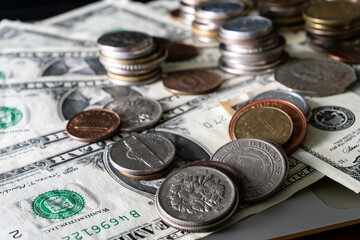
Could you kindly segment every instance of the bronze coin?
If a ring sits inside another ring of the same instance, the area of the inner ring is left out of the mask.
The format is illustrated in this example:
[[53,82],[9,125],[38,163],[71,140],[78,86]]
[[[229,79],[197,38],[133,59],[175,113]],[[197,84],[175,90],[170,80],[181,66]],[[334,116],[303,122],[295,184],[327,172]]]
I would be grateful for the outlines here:
[[336,46],[330,47],[326,49],[326,54],[331,58],[337,61],[339,61],[350,64],[360,64],[360,47],[340,45],[341,46]]
[[170,13],[170,15],[174,20],[179,21],[181,22],[180,11],[181,11],[180,8],[179,8],[172,10]]
[[165,89],[175,94],[182,95],[193,95],[205,93],[209,92],[219,87],[222,81],[221,77],[217,74],[209,71],[201,70],[189,70],[187,71],[183,71],[171,74],[164,79],[163,82]]
[[168,56],[165,61],[172,62],[179,61],[183,61],[191,59],[197,56],[199,52],[195,46],[187,44],[179,43],[171,42],[173,43],[164,44],[163,47],[167,50],[168,54]]
[[234,128],[238,118],[244,113],[251,109],[261,107],[273,107],[278,108],[288,114],[291,119],[293,123],[293,133],[287,143],[282,146],[286,152],[289,155],[297,150],[301,144],[304,140],[307,132],[307,122],[305,117],[301,110],[291,103],[283,100],[277,99],[265,99],[256,101],[250,103],[237,110],[230,122],[229,127],[229,134],[232,140],[236,140],[236,139],[233,133],[234,132]]
[[110,110],[104,109],[94,109],[79,113],[70,119],[66,127],[66,131],[68,136],[73,139],[82,142],[95,142],[100,141],[106,139],[114,134],[118,128],[120,124],[120,118],[118,114]]

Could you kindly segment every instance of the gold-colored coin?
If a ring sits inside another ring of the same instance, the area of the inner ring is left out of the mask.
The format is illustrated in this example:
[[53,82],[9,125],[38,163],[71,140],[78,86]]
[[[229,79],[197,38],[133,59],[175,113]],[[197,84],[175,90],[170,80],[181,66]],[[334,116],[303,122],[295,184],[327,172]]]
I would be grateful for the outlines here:
[[289,25],[293,24],[302,23],[304,20],[302,16],[296,16],[292,17],[268,17],[274,22],[272,23],[283,25]]
[[325,25],[323,24],[319,24],[311,22],[307,22],[306,24],[310,27],[314,29],[328,31],[338,32],[339,31],[346,30],[358,27],[360,26],[360,19],[350,24],[341,25],[333,26]]
[[289,140],[292,134],[293,130],[293,123],[290,117],[283,111],[277,108],[271,107],[258,107],[247,111],[240,116],[237,120],[234,126],[234,135],[236,139],[245,138],[255,138],[272,141],[277,143],[283,145]]
[[336,1],[334,2],[321,2],[311,5],[304,9],[303,16],[306,21],[319,24],[335,26],[338,25],[344,25],[349,24],[360,19],[360,4],[348,2],[341,2]]
[[115,74],[108,71],[107,72],[108,77],[112,78],[111,79],[128,82],[136,82],[141,81],[152,78],[158,74],[159,74],[160,70],[159,68],[149,73],[141,75],[136,75],[128,76]]
[[216,39],[218,35],[218,30],[214,31],[211,31],[199,29],[193,26],[192,29],[193,33],[198,36],[203,37],[212,38]]

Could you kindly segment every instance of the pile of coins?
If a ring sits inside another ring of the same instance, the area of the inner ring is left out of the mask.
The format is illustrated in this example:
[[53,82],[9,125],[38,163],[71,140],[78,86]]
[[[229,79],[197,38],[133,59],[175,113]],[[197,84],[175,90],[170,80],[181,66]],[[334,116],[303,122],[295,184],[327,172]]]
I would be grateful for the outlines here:
[[309,6],[304,9],[303,16],[306,23],[305,28],[307,35],[308,42],[317,49],[321,50],[322,48],[326,48],[335,45],[344,44],[359,45],[360,41],[360,3],[333,1],[335,2],[320,2]]
[[286,44],[284,38],[275,31],[271,20],[267,18],[259,16],[249,16],[232,19],[223,24],[219,31],[220,51],[222,56],[219,61],[219,67],[224,71],[235,74],[261,74],[273,71],[275,67],[276,67],[282,63],[288,58],[288,54],[284,50]]
[[167,52],[160,44],[156,44],[150,36],[144,33],[129,31],[123,31],[121,32],[116,32],[105,34],[98,39],[98,45],[100,49],[100,61],[104,66],[107,71],[108,78],[115,84],[120,85],[139,85],[151,83],[160,78],[161,74],[161,63],[167,58]]
[[218,32],[221,26],[226,21],[233,18],[237,17],[244,16],[248,13],[249,9],[249,5],[244,2],[231,0],[227,0],[225,1],[207,2],[199,5],[196,9],[195,15],[195,19],[192,24],[192,30],[196,37],[196,39],[202,42],[217,42],[217,38]]
[[261,15],[270,18],[274,24],[279,25],[293,25],[302,24],[303,22],[302,12],[305,7],[309,4],[309,0],[283,0],[279,1],[273,0],[257,0],[257,8],[260,14]]

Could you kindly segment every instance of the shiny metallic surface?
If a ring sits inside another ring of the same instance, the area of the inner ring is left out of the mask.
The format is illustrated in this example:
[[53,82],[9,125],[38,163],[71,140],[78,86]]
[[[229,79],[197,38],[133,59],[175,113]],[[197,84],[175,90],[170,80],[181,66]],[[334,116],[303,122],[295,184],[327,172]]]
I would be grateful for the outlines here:
[[240,14],[245,10],[246,6],[243,2],[239,1],[222,1],[218,2],[210,2],[204,3],[200,5],[199,6],[196,11],[196,17],[212,19],[227,18]]

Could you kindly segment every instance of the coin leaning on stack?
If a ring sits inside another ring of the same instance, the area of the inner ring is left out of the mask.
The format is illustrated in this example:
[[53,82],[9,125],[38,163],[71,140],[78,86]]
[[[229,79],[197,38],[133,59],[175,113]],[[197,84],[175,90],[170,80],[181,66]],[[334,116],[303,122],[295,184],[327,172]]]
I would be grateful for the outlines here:
[[195,15],[195,19],[192,24],[192,30],[196,37],[196,39],[202,42],[217,42],[217,38],[218,32],[222,24],[226,21],[233,18],[247,15],[249,11],[250,7],[247,3],[239,1],[229,0],[226,1],[208,2],[200,4],[196,9]]
[[109,33],[102,36],[98,39],[98,46],[100,49],[100,61],[104,66],[107,71],[107,74],[112,83],[119,85],[139,85],[151,83],[160,78],[162,72],[161,69],[161,63],[167,58],[167,51],[161,46],[153,41],[152,37],[145,33],[130,31]]
[[285,39],[275,31],[271,20],[267,18],[259,16],[248,16],[233,19],[228,21],[223,24],[219,31],[220,51],[222,56],[219,60],[219,67],[224,71],[235,74],[261,74],[273,71],[275,67],[281,64],[288,58],[288,54],[284,51],[285,47]]
[[356,45],[360,44],[360,3],[333,1],[335,2],[323,2],[312,4],[304,9],[303,16],[306,23],[305,28],[307,35],[308,42],[316,48],[314,49],[320,49],[329,47],[335,45],[343,44]]

